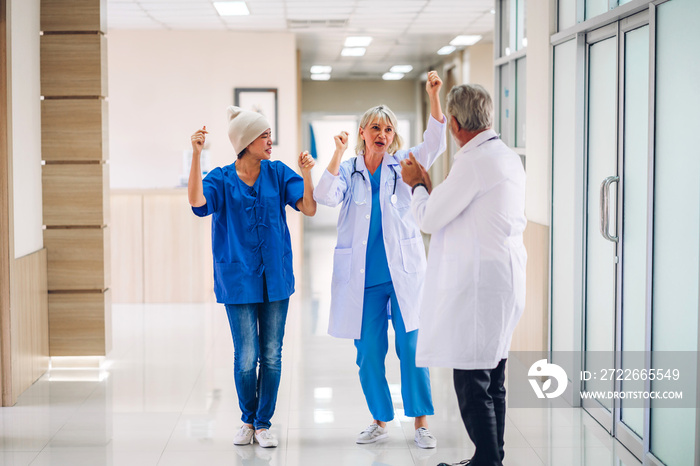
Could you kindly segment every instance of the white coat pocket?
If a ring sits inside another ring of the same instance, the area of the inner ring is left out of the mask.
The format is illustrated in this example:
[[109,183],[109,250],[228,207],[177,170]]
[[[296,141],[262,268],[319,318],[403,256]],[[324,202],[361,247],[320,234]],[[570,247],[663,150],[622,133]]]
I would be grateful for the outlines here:
[[337,283],[345,283],[349,282],[351,276],[352,256],[352,248],[336,248],[334,252],[333,271],[332,282]]
[[425,249],[421,236],[400,240],[400,246],[402,257],[403,266],[406,273],[417,273],[424,267],[425,261]]

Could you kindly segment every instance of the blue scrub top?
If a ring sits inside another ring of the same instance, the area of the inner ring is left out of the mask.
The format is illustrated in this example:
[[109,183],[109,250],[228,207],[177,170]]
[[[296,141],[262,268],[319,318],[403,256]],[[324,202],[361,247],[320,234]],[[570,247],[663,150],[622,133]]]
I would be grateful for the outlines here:
[[367,245],[365,268],[365,287],[370,287],[392,281],[388,263],[384,242],[382,226],[380,195],[381,165],[370,176],[370,180],[372,191],[372,197],[370,223]]
[[296,210],[296,204],[303,196],[304,191],[303,178],[280,161],[262,160],[260,174],[252,187],[247,185],[237,176],[235,164],[213,169],[203,180],[203,190],[206,201],[205,206],[191,208],[195,215],[202,217],[212,214],[212,246],[214,262],[214,286],[217,302],[227,304],[264,303],[263,282],[264,273],[269,301],[288,299],[294,291],[294,280],[291,241],[284,208],[288,205]]

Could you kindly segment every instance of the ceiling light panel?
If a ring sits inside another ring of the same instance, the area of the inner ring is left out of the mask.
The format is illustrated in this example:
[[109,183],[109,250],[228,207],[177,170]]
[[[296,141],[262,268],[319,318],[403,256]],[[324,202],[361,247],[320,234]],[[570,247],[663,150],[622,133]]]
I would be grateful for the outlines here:
[[450,54],[456,50],[456,47],[447,45],[441,48],[437,51],[437,54],[442,55],[448,55]]
[[401,73],[397,73],[387,72],[382,75],[382,79],[385,80],[399,80],[403,78],[405,74]]
[[413,66],[409,65],[395,65],[391,67],[390,72],[395,73],[408,73],[412,71],[413,70]]
[[330,80],[331,75],[327,73],[320,73],[316,74],[311,74],[311,79],[317,81],[326,81]]
[[221,16],[242,16],[249,15],[250,13],[247,6],[245,1],[224,1],[220,2],[214,2],[213,4],[216,9]]
[[342,49],[341,54],[342,56],[351,57],[355,57],[364,56],[366,52],[366,49],[362,47],[346,47]]
[[331,73],[332,69],[332,67],[331,66],[321,65],[315,65],[310,67],[310,72],[313,74],[326,74]]
[[469,46],[473,45],[478,42],[482,39],[482,35],[458,35],[454,39],[450,41],[450,45],[457,46]]

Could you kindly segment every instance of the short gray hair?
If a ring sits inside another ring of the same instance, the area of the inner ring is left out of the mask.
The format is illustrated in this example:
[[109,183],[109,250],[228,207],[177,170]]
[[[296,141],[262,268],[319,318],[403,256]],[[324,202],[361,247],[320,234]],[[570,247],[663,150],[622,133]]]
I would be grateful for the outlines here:
[[450,116],[454,116],[462,129],[470,131],[477,131],[486,129],[492,127],[493,117],[493,104],[491,98],[488,93],[481,85],[475,84],[462,84],[451,89],[447,98],[447,111]]

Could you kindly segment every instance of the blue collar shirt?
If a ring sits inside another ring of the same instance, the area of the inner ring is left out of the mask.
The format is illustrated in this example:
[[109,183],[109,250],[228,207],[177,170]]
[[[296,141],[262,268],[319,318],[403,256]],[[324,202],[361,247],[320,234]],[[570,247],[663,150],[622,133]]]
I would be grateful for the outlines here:
[[262,160],[259,175],[253,186],[249,186],[238,177],[234,164],[214,169],[203,179],[203,192],[207,202],[204,206],[192,208],[194,214],[201,217],[212,214],[212,247],[214,267],[214,289],[218,303],[233,304],[259,303],[264,301],[263,286],[263,274],[266,281],[269,302],[287,299],[294,291],[294,283],[291,241],[286,218],[286,205],[296,209],[296,204],[303,196],[304,190],[303,179],[297,173],[280,161]]

